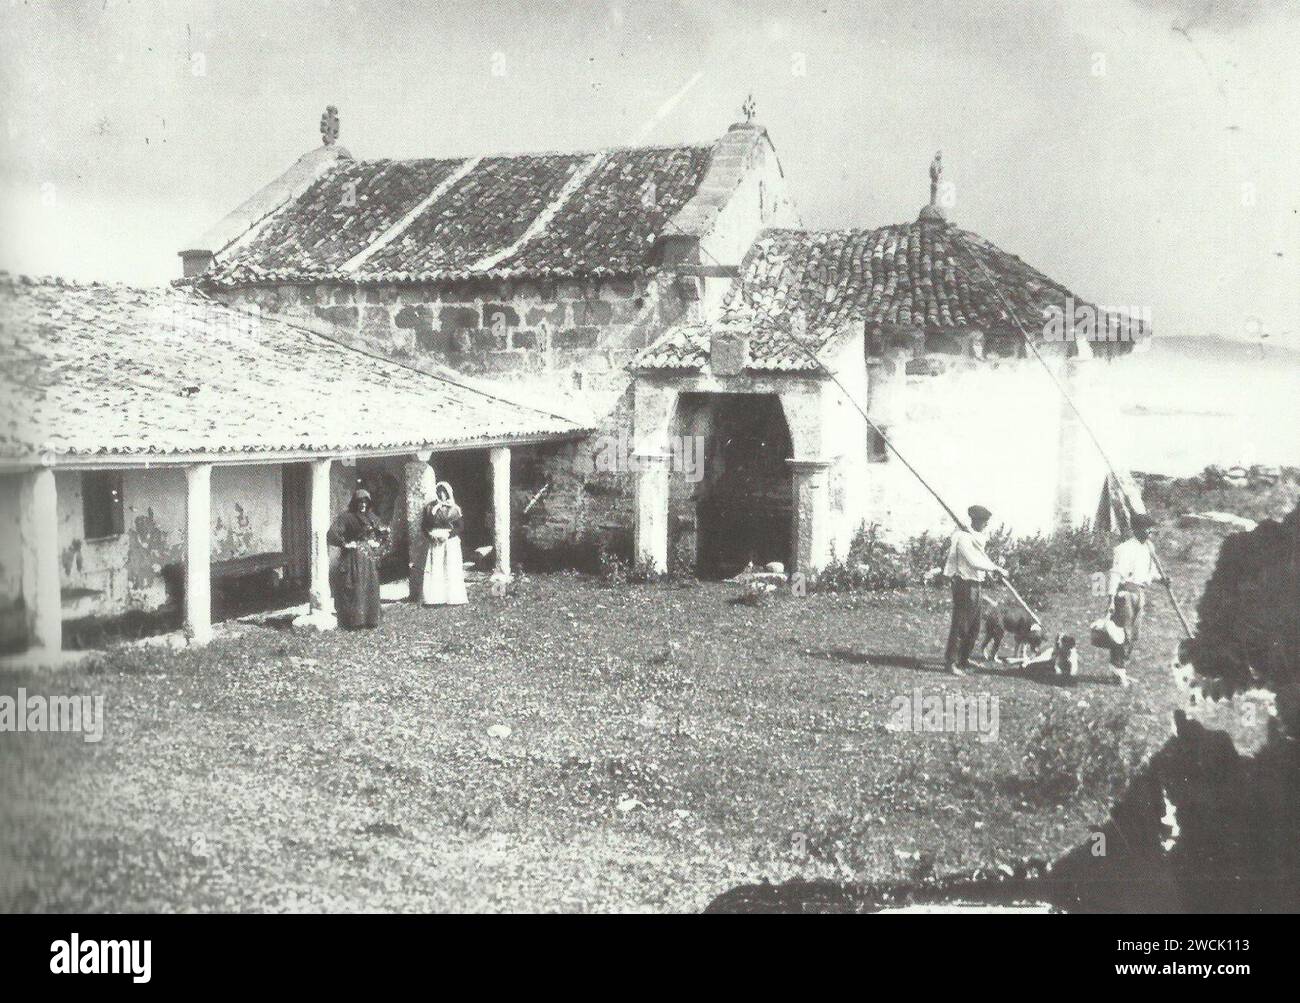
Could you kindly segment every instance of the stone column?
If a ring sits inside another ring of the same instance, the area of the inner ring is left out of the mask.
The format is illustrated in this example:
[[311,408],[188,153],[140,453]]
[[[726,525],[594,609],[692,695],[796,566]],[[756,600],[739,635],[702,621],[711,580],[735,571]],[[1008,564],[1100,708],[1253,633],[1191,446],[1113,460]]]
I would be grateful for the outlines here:
[[830,504],[827,472],[833,461],[818,459],[788,459],[793,481],[792,529],[791,533],[795,570],[809,575],[823,568],[829,558],[830,522]]
[[634,384],[633,447],[635,514],[633,561],[647,559],[653,569],[660,572],[667,571],[670,454],[667,447],[677,402],[677,391],[669,384],[638,377]]
[[508,447],[496,447],[489,450],[492,480],[493,530],[495,565],[495,576],[507,579],[511,578],[511,453]]
[[635,503],[634,562],[645,558],[656,572],[667,571],[668,539],[669,467],[671,456],[665,452],[650,453],[637,452],[636,457]]
[[309,577],[311,620],[320,629],[328,629],[336,625],[330,582],[330,560],[327,536],[332,521],[331,502],[331,479],[332,459],[310,461],[311,473],[309,511],[310,556]]
[[184,588],[185,610],[185,630],[192,644],[203,644],[211,639],[211,464],[195,464],[186,467],[186,517],[185,584]]
[[57,496],[54,471],[48,467],[22,474],[19,519],[22,562],[22,593],[28,608],[29,647],[45,654],[58,654],[62,649],[61,622],[61,573],[58,548]]
[[415,453],[415,458],[405,464],[404,472],[408,549],[408,581],[411,601],[418,602],[422,591],[424,564],[427,556],[428,542],[421,528],[423,509],[434,496],[436,487],[436,474],[431,462],[432,451],[426,450]]

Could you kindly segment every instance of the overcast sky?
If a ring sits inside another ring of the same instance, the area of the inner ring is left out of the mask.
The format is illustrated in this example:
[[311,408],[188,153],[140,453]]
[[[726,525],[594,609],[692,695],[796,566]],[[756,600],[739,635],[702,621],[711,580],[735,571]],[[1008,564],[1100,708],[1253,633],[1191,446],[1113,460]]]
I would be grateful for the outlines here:
[[630,2],[435,2],[0,0],[0,104],[6,119],[0,161],[0,269],[157,284],[180,274],[176,250],[319,142],[318,119],[326,103],[340,107],[341,144],[361,158],[432,156],[710,140],[723,132],[752,90],[808,227],[873,226],[910,220],[928,197],[927,164],[940,147],[956,200],[948,215],[1098,303],[1149,308],[1158,333],[1270,334],[1283,343],[1300,344],[1300,7],[1287,1],[1097,0],[998,2]]

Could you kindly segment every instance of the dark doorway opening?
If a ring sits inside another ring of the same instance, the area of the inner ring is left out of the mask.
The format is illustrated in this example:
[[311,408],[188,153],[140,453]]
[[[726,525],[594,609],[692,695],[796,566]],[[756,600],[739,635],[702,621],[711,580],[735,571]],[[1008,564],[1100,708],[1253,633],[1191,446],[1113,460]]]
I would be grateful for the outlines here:
[[282,510],[281,549],[285,556],[284,581],[293,586],[306,586],[309,577],[310,555],[310,518],[309,514],[311,483],[310,465],[306,463],[291,463],[282,466]]
[[434,454],[433,463],[437,480],[448,482],[452,488],[457,505],[461,508],[464,520],[462,544],[467,560],[472,559],[471,551],[476,548],[493,544],[491,501],[491,470],[487,452],[479,450]]
[[697,495],[698,571],[705,577],[731,577],[752,563],[757,568],[775,560],[790,568],[793,495],[791,475],[786,460],[792,453],[790,435],[779,397],[769,394],[711,394],[712,430],[707,447],[703,481]]

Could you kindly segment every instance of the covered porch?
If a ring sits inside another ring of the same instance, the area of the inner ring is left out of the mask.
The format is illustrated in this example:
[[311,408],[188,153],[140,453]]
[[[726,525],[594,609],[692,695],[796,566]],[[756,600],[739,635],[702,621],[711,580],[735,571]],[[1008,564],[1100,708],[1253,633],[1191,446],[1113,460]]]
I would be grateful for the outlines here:
[[[69,519],[70,499],[60,499],[60,484],[99,483],[73,480],[82,474],[105,475],[117,486],[107,504],[123,506],[121,474],[148,469],[154,480],[179,497],[179,524],[154,527],[160,535],[176,537],[172,545],[154,554],[160,578],[178,577],[162,606],[174,601],[188,642],[199,645],[211,639],[214,620],[214,584],[267,571],[301,583],[310,599],[310,626],[323,630],[335,627],[331,577],[332,553],[326,535],[354,486],[371,482],[376,469],[401,470],[401,482],[389,516],[397,545],[394,555],[407,569],[412,594],[418,594],[425,552],[419,526],[421,509],[432,499],[442,466],[463,468],[468,457],[481,462],[488,474],[489,509],[481,516],[490,534],[490,566],[494,579],[507,580],[511,573],[511,445],[487,445],[478,449],[437,450],[264,458],[177,458],[147,467],[98,463],[54,464],[0,472],[7,493],[18,497],[16,532],[7,547],[19,555],[19,580],[6,632],[11,649],[17,634],[25,636],[23,662],[54,662],[64,649],[64,621],[82,615],[88,590],[80,583],[76,563],[87,544],[80,523],[106,517],[88,507],[104,501],[82,497],[71,500],[81,518]],[[249,534],[251,552],[222,558],[225,528],[214,508],[214,472],[219,482],[235,480],[262,486],[263,497],[243,496],[242,509],[261,503],[281,515],[275,534]],[[111,547],[115,538],[143,532],[109,513],[106,534],[92,544]],[[129,510],[147,509],[152,521],[158,497],[136,498]],[[132,568],[107,566],[105,573],[130,575]],[[124,549],[139,551],[143,540],[131,539]],[[278,483],[280,499],[269,498],[269,489]],[[279,477],[247,477],[248,470]]]
[[223,306],[185,290],[78,284],[52,280],[0,279],[0,304],[8,320],[0,336],[0,394],[12,402],[14,417],[0,446],[0,610],[32,660],[55,659],[64,646],[64,620],[90,611],[107,614],[177,605],[189,640],[200,645],[212,636],[214,578],[250,573],[289,576],[310,595],[312,626],[329,627],[334,619],[326,535],[362,473],[381,472],[395,538],[414,542],[400,560],[422,567],[418,516],[444,470],[457,470],[457,457],[475,457],[477,532],[493,546],[496,574],[510,573],[511,450],[581,436],[589,430],[571,420],[352,347],[293,323]]

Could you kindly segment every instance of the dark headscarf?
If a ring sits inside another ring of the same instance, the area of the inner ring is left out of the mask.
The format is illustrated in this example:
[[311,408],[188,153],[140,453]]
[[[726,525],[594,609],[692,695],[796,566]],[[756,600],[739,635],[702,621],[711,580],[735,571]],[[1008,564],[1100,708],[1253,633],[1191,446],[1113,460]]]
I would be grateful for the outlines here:
[[[383,525],[375,509],[370,493],[363,488],[358,488],[353,493],[347,512],[343,515],[342,524],[345,529],[341,536],[345,539],[379,538],[384,531]],[[360,501],[368,502],[365,513],[360,511]]]
[[359,509],[359,503],[364,500],[368,503],[368,511],[373,514],[374,510],[374,506],[372,498],[367,489],[359,488],[353,492],[348,508],[349,512],[357,513]]

